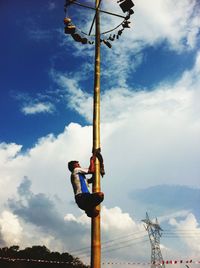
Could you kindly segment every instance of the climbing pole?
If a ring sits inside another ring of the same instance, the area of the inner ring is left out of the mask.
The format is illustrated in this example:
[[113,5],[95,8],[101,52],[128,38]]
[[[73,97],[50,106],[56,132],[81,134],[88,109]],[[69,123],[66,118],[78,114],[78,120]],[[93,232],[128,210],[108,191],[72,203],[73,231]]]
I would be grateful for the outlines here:
[[[87,44],[95,44],[95,55],[94,78],[94,85],[93,108],[93,152],[99,150],[100,150],[100,51],[101,43],[105,45],[110,48],[112,47],[111,42],[118,39],[126,28],[130,28],[130,23],[129,19],[134,12],[132,8],[134,5],[132,0],[116,0],[112,2],[118,4],[119,10],[123,12],[122,14],[118,14],[108,11],[101,9],[102,0],[92,0],[96,2],[94,6],[85,4],[89,1],[66,0],[64,8],[65,14],[64,22],[65,28],[65,34],[70,35],[77,42],[79,42],[84,45]],[[100,205],[96,208],[99,212],[98,216],[91,218],[91,268],[101,268],[101,246]],[[72,7],[82,7],[94,11],[94,16],[90,27],[88,32],[85,32],[75,25],[73,20],[68,15],[68,9]],[[117,17],[122,21],[112,28],[101,32],[100,27],[100,14],[104,14]],[[97,192],[101,192],[100,178],[100,174],[102,174],[102,168],[100,171],[100,159],[96,156],[95,165],[95,171],[93,184],[92,189],[93,193]],[[95,30],[93,34],[93,27],[95,23]],[[116,33],[112,33],[113,31],[117,31]]]
[[[93,108],[93,150],[100,148],[100,21],[99,10],[100,0],[96,0],[96,8],[95,21],[96,19],[95,28],[95,59],[94,82],[94,87]],[[101,231],[100,224],[100,204],[97,208],[99,211],[99,213],[97,217],[92,218],[91,229],[91,268],[101,268],[101,234],[100,229]],[[92,191],[95,192],[101,192],[100,177],[100,163],[96,157],[95,168],[95,173]]]

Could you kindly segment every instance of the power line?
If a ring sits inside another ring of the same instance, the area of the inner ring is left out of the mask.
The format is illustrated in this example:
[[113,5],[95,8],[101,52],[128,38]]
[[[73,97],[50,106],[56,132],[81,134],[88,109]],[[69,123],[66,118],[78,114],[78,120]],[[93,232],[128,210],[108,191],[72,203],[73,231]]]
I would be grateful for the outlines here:
[[111,249],[104,251],[102,249],[102,253],[113,251],[127,247],[131,246],[135,244],[146,242],[150,241],[148,240],[150,239],[146,239],[142,241],[138,241],[137,243],[133,243],[133,242],[126,245],[117,247],[113,249]]
[[165,230],[163,233],[163,237],[166,238],[178,238],[176,237],[183,238],[188,238],[192,237],[190,238],[199,237],[200,235],[200,231],[193,229],[188,230],[184,229],[180,229],[178,230]]
[[185,229],[164,229],[163,232],[174,232],[178,231],[182,232],[186,232],[199,231],[196,229],[187,229],[183,228]]
[[[127,247],[131,245],[136,244],[144,241],[134,241],[137,239],[142,239],[146,237],[147,236],[142,236],[144,237],[139,237],[134,239],[130,239],[120,242],[120,247],[119,247],[119,243],[115,243],[111,245],[103,246],[102,249],[102,253],[105,252],[113,251],[118,249],[120,248]],[[90,253],[88,249],[85,253],[78,254],[80,255],[78,256],[86,255],[87,257]],[[127,245],[122,245],[125,244]],[[127,243],[129,244],[126,244]]]
[[191,233],[200,234],[200,230],[194,230],[196,229],[192,230],[164,230],[163,233]]
[[[121,236],[105,241],[102,242],[102,250],[111,248],[115,246],[116,245],[122,244],[132,241],[147,237],[145,236],[147,235],[143,236],[129,238],[132,236],[136,236],[138,234],[143,234],[147,232],[143,231],[138,231],[140,232],[136,232],[130,233],[126,235]],[[189,229],[169,230],[169,229],[163,231],[162,236],[164,238],[182,238],[180,237],[187,238],[194,238],[194,236],[196,236],[200,235],[200,232],[194,229]],[[70,254],[85,255],[90,251],[90,247],[88,246],[86,247],[85,247],[73,250]],[[128,247],[126,246],[121,246],[110,250],[115,250],[119,248]],[[133,244],[132,242],[130,243]]]
[[199,238],[200,236],[192,235],[180,235],[182,236],[176,235],[169,235],[165,236],[164,234],[163,238],[190,238],[194,239],[195,238]]
[[[117,242],[120,243],[119,239],[120,240],[127,237],[134,236],[138,234],[144,234],[147,232],[143,231],[141,231],[132,233],[126,235],[111,239],[111,240],[104,241],[100,244],[102,244],[102,247],[104,247],[104,245],[112,243],[115,241],[119,241]],[[86,251],[91,248],[89,247],[85,247],[77,249],[76,249],[70,252],[70,254],[78,254],[78,252]],[[137,237],[136,237],[132,239],[137,239]]]
[[[113,251],[124,248],[131,246],[135,244],[146,242],[150,241],[147,239],[139,241],[132,241],[131,243],[130,240],[125,241],[119,245],[120,244],[115,244],[110,246],[104,247],[102,249],[102,254],[105,253]],[[83,253],[80,255],[78,256],[81,257],[86,257],[90,255],[90,252],[86,252],[88,253]],[[143,237],[141,238],[143,238],[147,237],[145,236]],[[126,243],[125,244],[126,245],[122,245],[122,244]],[[126,244],[128,242],[130,243]]]

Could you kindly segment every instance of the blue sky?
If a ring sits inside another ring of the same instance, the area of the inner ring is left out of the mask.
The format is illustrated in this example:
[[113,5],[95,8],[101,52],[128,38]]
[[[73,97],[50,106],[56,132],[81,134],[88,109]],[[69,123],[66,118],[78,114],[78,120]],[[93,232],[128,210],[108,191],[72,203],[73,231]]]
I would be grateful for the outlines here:
[[[176,233],[176,239],[171,242],[164,233],[161,243],[164,258],[189,258],[200,254],[198,234],[194,244],[186,232],[200,233],[200,215],[198,209],[200,190],[199,176],[200,128],[199,90],[200,86],[200,49],[199,45],[200,33],[199,4],[197,0],[165,0],[152,0],[151,4],[144,0],[136,0],[134,9],[135,13],[131,18],[131,28],[126,30],[119,39],[114,41],[111,49],[101,44],[101,147],[105,159],[106,175],[102,182],[102,191],[106,192],[102,210],[102,240],[111,240],[117,237],[145,231],[141,222],[147,210],[152,218],[158,218],[164,230],[171,230]],[[50,0],[29,2],[21,0],[17,3],[12,1],[2,1],[0,5],[0,29],[1,33],[0,52],[0,102],[0,166],[1,203],[0,210],[0,238],[1,246],[10,245],[17,243],[22,247],[38,244],[45,244],[53,250],[70,251],[90,245],[88,239],[90,223],[86,216],[75,206],[66,163],[72,159],[79,159],[83,166],[87,166],[92,144],[92,111],[94,46],[78,44],[63,33],[64,2]],[[148,241],[142,244],[145,250],[141,250],[141,244],[133,243],[132,247],[109,251],[102,255],[103,260],[134,261],[148,261],[150,257],[150,246]],[[81,7],[69,9],[69,14],[78,25],[87,28],[91,12],[84,16]],[[119,19],[103,15],[101,28],[106,29],[117,24]],[[102,0],[103,8],[120,13],[121,11],[116,1]],[[89,257],[80,255],[86,263]],[[181,238],[180,233],[184,227],[185,232]],[[175,242],[179,243],[183,246],[178,249]],[[134,249],[135,257],[131,256]]]

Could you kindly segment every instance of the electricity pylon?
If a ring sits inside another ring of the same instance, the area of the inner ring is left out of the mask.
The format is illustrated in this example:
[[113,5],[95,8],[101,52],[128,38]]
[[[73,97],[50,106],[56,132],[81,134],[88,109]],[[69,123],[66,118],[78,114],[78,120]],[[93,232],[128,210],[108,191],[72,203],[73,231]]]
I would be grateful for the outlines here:
[[161,251],[160,247],[160,243],[161,231],[163,231],[158,222],[157,218],[156,217],[156,221],[154,224],[149,218],[148,213],[146,213],[146,219],[142,220],[145,224],[145,228],[148,232],[150,242],[151,246],[151,268],[161,268],[159,267],[165,268],[165,267]]

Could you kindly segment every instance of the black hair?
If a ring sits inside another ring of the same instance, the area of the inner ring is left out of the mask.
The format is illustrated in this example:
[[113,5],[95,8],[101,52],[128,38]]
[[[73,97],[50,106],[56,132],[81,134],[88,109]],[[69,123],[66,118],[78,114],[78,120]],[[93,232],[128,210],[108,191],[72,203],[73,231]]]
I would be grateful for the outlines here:
[[75,160],[72,161],[68,162],[68,168],[72,173],[74,169],[74,164],[79,162]]

